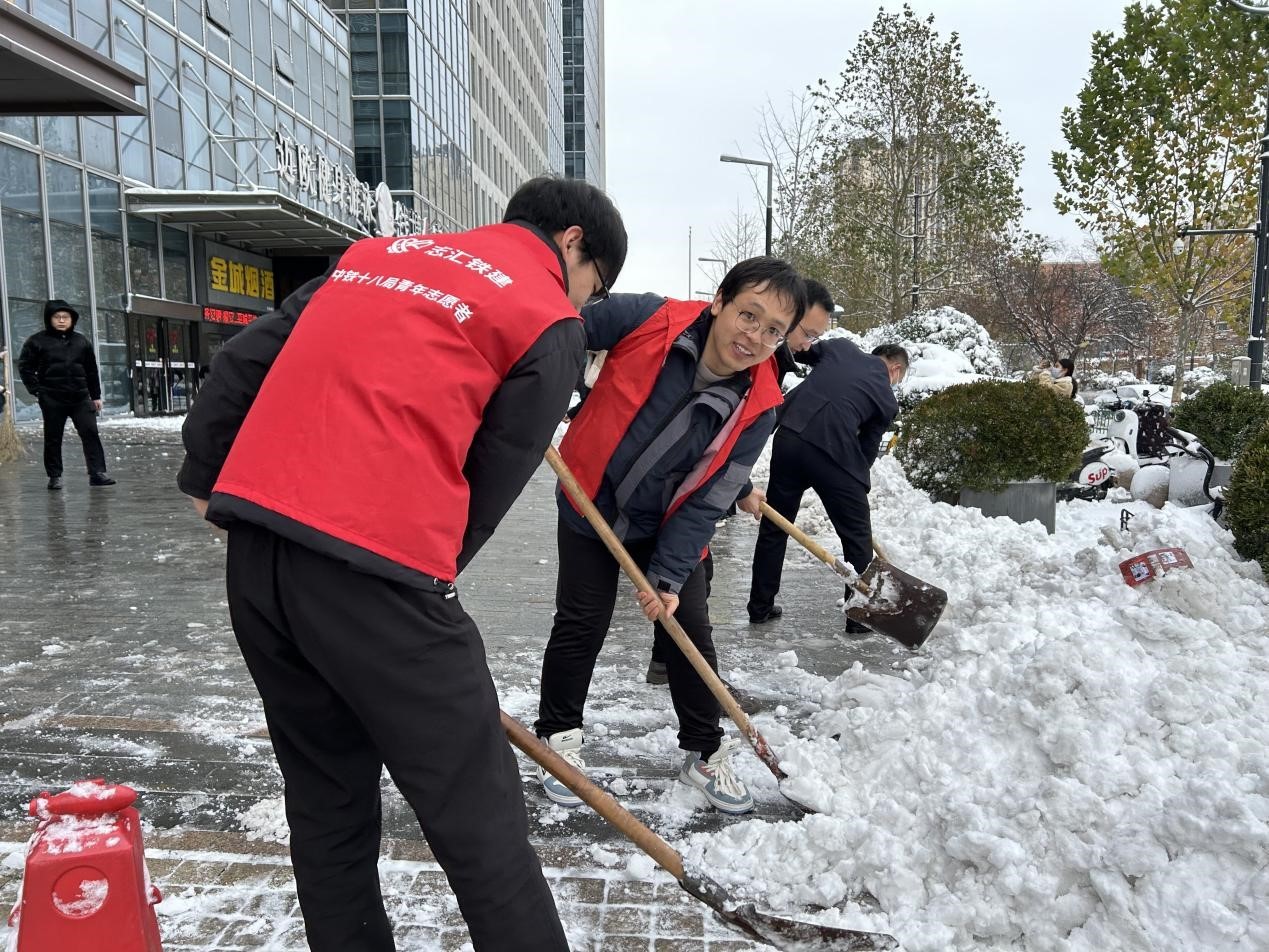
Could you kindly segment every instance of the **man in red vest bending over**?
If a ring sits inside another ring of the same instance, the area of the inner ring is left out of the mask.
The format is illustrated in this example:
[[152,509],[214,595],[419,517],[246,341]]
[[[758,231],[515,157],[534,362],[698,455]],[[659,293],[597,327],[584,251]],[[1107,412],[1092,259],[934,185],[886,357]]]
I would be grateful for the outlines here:
[[[708,612],[708,577],[702,557],[720,516],[742,495],[741,508],[756,515],[762,494],[749,484],[749,472],[774,427],[774,409],[781,401],[772,354],[803,316],[806,289],[799,275],[784,261],[761,256],[738,263],[724,278],[712,304],[668,299],[655,295],[616,295],[585,309],[586,349],[608,352],[602,371],[560,447],[562,456],[660,594],[660,602],[640,595],[643,612],[652,619],[660,607],[676,617],[706,659],[717,667]],[[561,491],[558,532],[559,573],[554,624],[544,657],[537,733],[567,759],[582,767],[583,710],[596,660],[610,623],[618,587],[619,566]],[[720,705],[660,624],[654,634],[666,663],[671,695],[679,723],[679,746],[687,752],[679,779],[700,789],[714,808],[740,814],[752,810],[753,799],[728,762],[738,742],[722,738]],[[581,800],[547,773],[542,775],[545,791],[557,803],[576,806]]]
[[587,300],[604,296],[623,266],[628,240],[619,214],[602,192],[580,181],[542,178],[520,187],[507,206],[504,223],[461,233],[367,239],[354,244],[328,274],[307,284],[224,346],[184,426],[186,458],[178,482],[209,520],[228,529],[227,597],[236,637],[261,697],[285,788],[294,873],[310,949],[320,952],[387,952],[395,948],[378,881],[381,770],[385,766],[412,809],[457,898],[477,952],[567,951],[565,937],[539,862],[530,845],[517,763],[499,725],[498,704],[479,632],[459,602],[454,581],[506,513],[539,464],[584,361],[585,338],[578,310]]

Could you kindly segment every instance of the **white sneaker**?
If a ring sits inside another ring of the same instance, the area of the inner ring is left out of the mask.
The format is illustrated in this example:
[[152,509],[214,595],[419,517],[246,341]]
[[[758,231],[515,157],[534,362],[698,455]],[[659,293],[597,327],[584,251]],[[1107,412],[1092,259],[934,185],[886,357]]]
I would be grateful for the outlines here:
[[700,789],[712,805],[721,812],[737,815],[752,811],[754,807],[753,797],[743,783],[735,774],[730,763],[731,755],[742,746],[737,739],[728,738],[723,740],[717,751],[706,760],[702,760],[701,753],[693,751],[688,752],[680,773],[679,781]]
[[[580,753],[584,740],[583,729],[577,728],[551,735],[545,739],[549,747],[578,770],[585,771],[585,765]],[[539,766],[539,773],[546,795],[554,802],[566,807],[577,807],[583,803],[582,799],[559,780]]]

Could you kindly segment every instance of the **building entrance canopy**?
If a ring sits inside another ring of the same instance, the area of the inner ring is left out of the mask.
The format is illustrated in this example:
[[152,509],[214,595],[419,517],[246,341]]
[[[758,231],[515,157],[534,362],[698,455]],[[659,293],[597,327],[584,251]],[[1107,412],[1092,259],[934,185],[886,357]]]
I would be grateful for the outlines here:
[[123,67],[8,3],[0,2],[0,115],[99,115],[144,116],[146,108],[135,101],[136,86],[144,85],[145,78]]
[[235,242],[259,252],[306,255],[338,254],[353,242],[369,236],[356,227],[309,208],[289,197],[272,190],[235,191],[201,191],[130,188],[125,193],[125,208],[129,214],[162,217],[165,222],[187,224],[193,232],[225,242]]

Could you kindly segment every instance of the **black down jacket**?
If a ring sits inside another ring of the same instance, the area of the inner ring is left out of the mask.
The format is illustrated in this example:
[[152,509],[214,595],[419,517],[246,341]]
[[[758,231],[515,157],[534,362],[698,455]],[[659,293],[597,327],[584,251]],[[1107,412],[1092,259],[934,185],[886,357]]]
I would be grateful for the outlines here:
[[[23,383],[31,394],[43,400],[72,405],[87,399],[101,399],[101,382],[92,343],[85,336],[75,332],[79,314],[63,302],[55,300],[46,303],[44,319],[45,330],[30,336],[24,344],[19,357],[18,370]],[[71,329],[60,333],[51,326],[51,316],[62,309],[73,315]]]

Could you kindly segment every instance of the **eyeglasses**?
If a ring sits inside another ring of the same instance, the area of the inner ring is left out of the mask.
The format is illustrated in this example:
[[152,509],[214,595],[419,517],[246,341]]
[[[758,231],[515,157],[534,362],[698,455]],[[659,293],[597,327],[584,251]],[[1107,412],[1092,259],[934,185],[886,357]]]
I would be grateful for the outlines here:
[[585,304],[592,304],[608,299],[610,295],[610,290],[607,282],[599,266],[597,258],[592,258],[591,261],[594,267],[601,289],[590,296]]
[[806,339],[812,344],[821,339],[822,335],[821,333],[814,333],[806,330],[802,324],[798,324],[798,328]]
[[760,330],[760,341],[763,347],[773,350],[786,340],[786,335],[779,327],[772,325],[762,327],[759,319],[746,310],[738,309],[738,322],[741,328],[748,334]]

